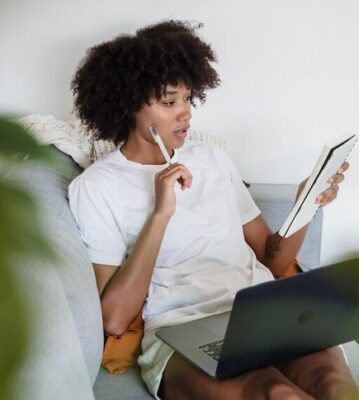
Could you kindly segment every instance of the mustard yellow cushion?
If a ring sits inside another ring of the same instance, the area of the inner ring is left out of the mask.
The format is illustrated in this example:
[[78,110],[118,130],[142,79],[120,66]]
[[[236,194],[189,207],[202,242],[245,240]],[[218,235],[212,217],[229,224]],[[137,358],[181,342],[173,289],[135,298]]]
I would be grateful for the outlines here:
[[135,364],[140,351],[140,347],[143,334],[143,326],[142,313],[139,313],[126,330],[120,337],[109,336],[106,340],[102,360],[102,362],[107,371],[114,374],[120,374],[126,372],[131,366]]
[[288,266],[288,267],[286,271],[283,276],[284,277],[286,277],[294,275],[300,272],[301,272],[301,270],[298,263],[296,259]]

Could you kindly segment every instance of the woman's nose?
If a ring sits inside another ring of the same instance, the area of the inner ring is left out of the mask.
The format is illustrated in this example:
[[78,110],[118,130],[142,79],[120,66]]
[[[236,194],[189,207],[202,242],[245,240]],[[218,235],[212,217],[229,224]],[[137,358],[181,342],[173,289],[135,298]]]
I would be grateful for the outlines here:
[[187,102],[185,103],[184,103],[179,111],[178,115],[178,119],[186,121],[191,119],[192,115],[191,110],[192,108],[191,103]]

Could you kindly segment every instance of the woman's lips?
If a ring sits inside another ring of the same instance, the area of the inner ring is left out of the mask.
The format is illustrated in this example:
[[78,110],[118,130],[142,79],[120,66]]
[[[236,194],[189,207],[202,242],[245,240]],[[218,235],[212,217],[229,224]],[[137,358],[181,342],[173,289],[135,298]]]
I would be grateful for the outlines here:
[[186,138],[186,135],[187,137],[189,127],[184,128],[179,130],[177,130],[173,133],[177,136],[180,136],[182,138]]

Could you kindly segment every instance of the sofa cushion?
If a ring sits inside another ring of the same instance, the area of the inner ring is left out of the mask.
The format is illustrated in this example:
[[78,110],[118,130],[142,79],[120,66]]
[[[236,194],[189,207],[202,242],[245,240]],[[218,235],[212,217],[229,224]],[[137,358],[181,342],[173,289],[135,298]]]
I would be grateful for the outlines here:
[[[60,258],[52,264],[43,265],[43,268],[55,268],[63,288],[66,297],[61,299],[63,307],[69,307],[79,340],[87,367],[91,383],[95,381],[100,365],[103,347],[103,330],[100,304],[95,279],[94,272],[69,209],[67,199],[67,188],[69,183],[81,170],[70,157],[57,150],[55,150],[61,167],[56,173],[50,168],[30,160],[20,163],[6,173],[5,178],[14,182],[28,189],[34,196],[41,210],[42,222],[45,230]],[[32,268],[36,263],[36,259],[30,264],[24,259],[24,268]],[[44,305],[48,299],[44,297]]]
[[29,350],[25,362],[17,372],[16,377],[13,382],[15,399],[20,400],[58,400],[71,399],[94,400],[91,383],[76,328],[63,286],[56,269],[55,265],[36,259],[27,257],[26,260],[18,258],[13,275],[26,303],[31,320],[30,332],[27,339]]
[[148,391],[140,376],[140,371],[138,366],[133,366],[124,374],[119,375],[109,374],[102,366],[97,379],[93,388],[96,400],[117,400],[121,399],[132,400],[145,400],[154,399]]

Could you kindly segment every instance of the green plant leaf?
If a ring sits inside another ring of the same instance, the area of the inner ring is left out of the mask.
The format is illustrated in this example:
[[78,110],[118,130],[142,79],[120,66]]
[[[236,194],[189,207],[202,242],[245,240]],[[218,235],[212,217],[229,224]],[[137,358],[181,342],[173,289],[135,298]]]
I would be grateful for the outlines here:
[[23,300],[15,283],[10,274],[11,269],[11,265],[0,260],[1,279],[0,280],[0,319],[1,323],[0,336],[0,399],[11,399],[11,391],[9,385],[11,379],[16,372],[17,368],[24,359],[28,345],[27,339],[29,332],[29,326],[23,305]]
[[[13,392],[10,384],[18,369],[25,358],[28,343],[27,339],[31,328],[31,313],[26,315],[24,302],[12,273],[14,267],[18,267],[18,260],[28,255],[34,257],[54,260],[57,258],[42,228],[36,203],[28,192],[22,188],[0,179],[0,399],[13,400]],[[28,158],[32,158],[44,162],[57,169],[60,164],[48,146],[40,146],[21,124],[0,117],[0,161],[5,161],[5,168],[12,162]]]

